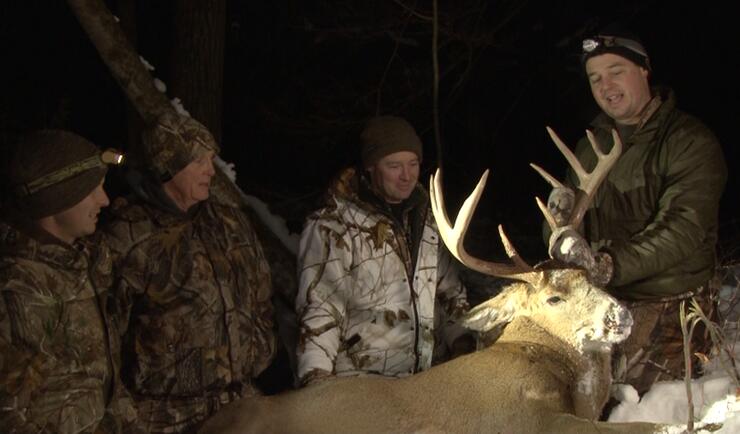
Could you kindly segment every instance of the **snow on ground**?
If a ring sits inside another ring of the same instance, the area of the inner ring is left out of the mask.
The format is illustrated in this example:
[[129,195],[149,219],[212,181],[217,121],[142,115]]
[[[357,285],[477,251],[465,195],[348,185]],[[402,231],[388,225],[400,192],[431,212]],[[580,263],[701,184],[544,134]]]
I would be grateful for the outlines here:
[[[732,368],[726,353],[721,360],[716,354],[705,368],[706,374],[702,377],[692,381],[692,390],[695,419],[707,423],[722,423],[722,427],[715,433],[740,433],[740,387],[727,370]],[[613,409],[608,420],[612,422],[621,422],[640,421],[679,424],[685,424],[688,419],[688,405],[685,382],[681,381],[656,383],[638,402],[636,392],[629,386],[620,386],[619,394],[623,402]],[[720,294],[720,309],[725,319],[723,326],[724,335],[729,342],[730,351],[734,352],[735,360],[740,364],[740,307],[736,301],[740,279],[740,265],[723,268],[723,285]],[[702,423],[696,423],[695,428],[700,429]]]

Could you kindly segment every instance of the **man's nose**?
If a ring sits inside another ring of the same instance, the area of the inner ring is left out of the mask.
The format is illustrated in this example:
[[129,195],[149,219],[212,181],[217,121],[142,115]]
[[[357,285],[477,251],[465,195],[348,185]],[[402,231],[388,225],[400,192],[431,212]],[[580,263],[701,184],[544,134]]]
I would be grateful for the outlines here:
[[98,196],[98,202],[101,208],[106,207],[110,204],[109,198],[106,193],[104,189],[101,187],[100,192]]
[[607,77],[603,77],[602,80],[601,84],[603,89],[607,89],[611,87],[614,83],[614,82],[611,78]]
[[215,174],[215,169],[213,160],[209,160],[206,167],[206,171],[205,173],[210,176],[216,175]]
[[410,179],[410,170],[408,167],[404,166],[403,166],[401,170],[400,178],[405,181]]

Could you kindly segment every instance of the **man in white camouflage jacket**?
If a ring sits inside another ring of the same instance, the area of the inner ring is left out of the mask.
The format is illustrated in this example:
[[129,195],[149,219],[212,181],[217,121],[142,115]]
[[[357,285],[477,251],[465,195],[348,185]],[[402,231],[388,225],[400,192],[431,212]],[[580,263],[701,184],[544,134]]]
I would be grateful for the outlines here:
[[328,205],[310,216],[302,234],[299,253],[299,291],[295,306],[300,319],[300,334],[298,346],[298,378],[303,385],[331,376],[376,375],[399,377],[413,374],[429,368],[432,364],[474,349],[475,339],[454,322],[468,309],[465,290],[458,277],[458,269],[441,242],[429,205],[428,195],[418,181],[422,152],[422,143],[412,126],[405,119],[389,116],[372,118],[361,133],[362,151],[362,169],[347,168],[341,172],[329,190]]

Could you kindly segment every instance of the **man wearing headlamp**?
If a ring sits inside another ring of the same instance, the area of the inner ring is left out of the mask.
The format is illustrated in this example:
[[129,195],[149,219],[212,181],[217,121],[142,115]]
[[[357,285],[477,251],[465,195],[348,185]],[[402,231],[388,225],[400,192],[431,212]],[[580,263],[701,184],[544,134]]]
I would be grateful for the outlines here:
[[118,320],[107,311],[112,262],[108,249],[82,238],[95,232],[99,211],[109,203],[103,185],[108,163],[121,160],[121,156],[108,151],[102,153],[89,141],[71,132],[56,130],[45,130],[28,135],[22,140],[8,170],[13,192],[4,218],[13,224],[0,223],[0,422],[3,432],[75,433],[88,432],[139,432],[132,400],[119,380],[120,348]]
[[[616,129],[624,146],[622,155],[600,188],[582,227],[555,231],[549,239],[549,250],[552,257],[586,268],[596,279],[606,283],[606,288],[629,307],[636,323],[629,339],[617,348],[616,361],[626,369],[615,370],[615,377],[634,386],[641,395],[658,379],[683,378],[682,337],[679,318],[680,303],[695,297],[710,319],[713,311],[709,285],[715,269],[719,202],[727,178],[727,170],[721,147],[715,136],[702,122],[676,108],[675,96],[670,89],[650,86],[651,65],[647,53],[639,38],[612,26],[583,42],[582,60],[594,99],[602,111],[590,124],[598,142],[607,152],[613,145],[611,130]],[[572,188],[555,188],[549,197],[548,207],[558,220],[566,220],[571,210],[577,178],[570,169],[564,183]],[[596,157],[586,137],[577,143],[576,154],[587,171],[595,167]],[[705,336],[696,336],[691,352],[706,352],[711,344]],[[702,335],[700,326],[694,335]]]

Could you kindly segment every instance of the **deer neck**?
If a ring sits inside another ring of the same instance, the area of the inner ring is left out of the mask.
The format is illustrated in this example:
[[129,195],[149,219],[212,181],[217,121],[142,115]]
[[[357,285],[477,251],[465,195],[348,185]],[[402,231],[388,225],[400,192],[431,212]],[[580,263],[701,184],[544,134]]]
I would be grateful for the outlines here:
[[574,347],[565,341],[555,336],[528,318],[524,317],[518,317],[513,320],[507,325],[498,341],[503,342],[518,343],[527,345],[537,348],[541,351],[551,353],[553,358],[569,370],[579,370],[585,362],[584,356],[577,351]]

